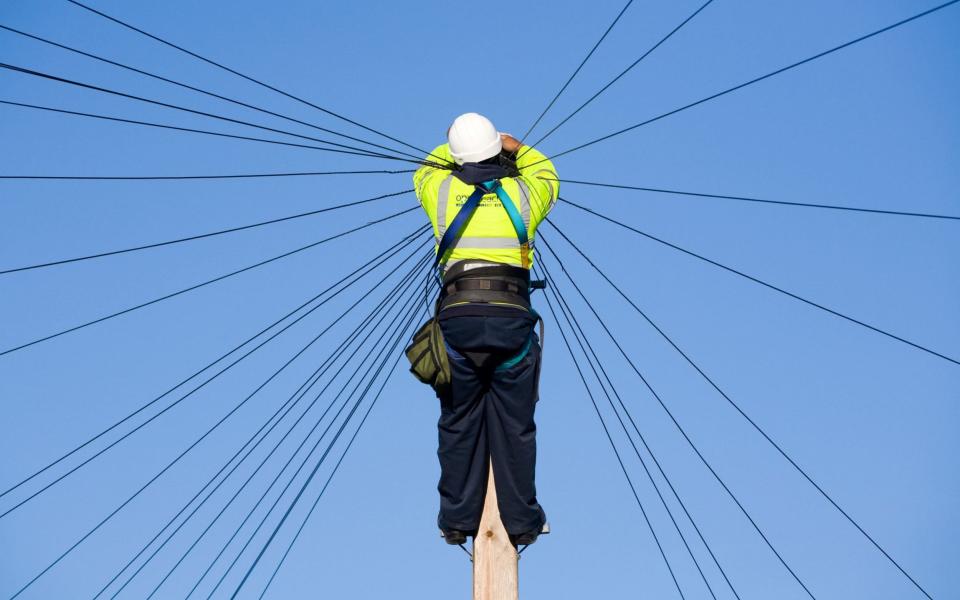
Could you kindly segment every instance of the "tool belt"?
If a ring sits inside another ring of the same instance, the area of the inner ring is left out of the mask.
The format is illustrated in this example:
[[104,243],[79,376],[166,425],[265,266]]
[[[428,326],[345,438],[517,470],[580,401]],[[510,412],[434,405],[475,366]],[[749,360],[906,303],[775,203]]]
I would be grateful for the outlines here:
[[[530,306],[529,289],[529,270],[505,265],[497,265],[473,267],[458,264],[447,273],[442,284],[441,296],[436,302],[434,316],[420,327],[405,352],[411,366],[410,370],[418,380],[431,386],[439,396],[449,391],[452,380],[447,349],[439,322],[439,315],[445,308],[472,303],[483,303],[510,306],[526,310],[536,315]],[[519,354],[501,367],[512,366],[528,352],[530,343]],[[541,338],[543,334],[542,319],[540,324]]]

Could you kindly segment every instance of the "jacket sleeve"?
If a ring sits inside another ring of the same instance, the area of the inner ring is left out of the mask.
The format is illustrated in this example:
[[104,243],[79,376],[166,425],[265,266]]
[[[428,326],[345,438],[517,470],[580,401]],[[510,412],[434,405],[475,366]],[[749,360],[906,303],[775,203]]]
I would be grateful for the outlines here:
[[[428,215],[436,215],[437,189],[441,182],[450,174],[450,170],[428,165],[423,165],[413,174],[414,189],[419,201]],[[441,159],[448,161],[451,165],[454,161],[447,144],[442,144],[434,149],[424,160],[431,162]]]
[[555,168],[550,160],[535,148],[523,145],[518,152],[517,167],[524,182],[531,192],[531,210],[533,219],[538,223],[543,220],[556,203],[559,196],[559,178]]

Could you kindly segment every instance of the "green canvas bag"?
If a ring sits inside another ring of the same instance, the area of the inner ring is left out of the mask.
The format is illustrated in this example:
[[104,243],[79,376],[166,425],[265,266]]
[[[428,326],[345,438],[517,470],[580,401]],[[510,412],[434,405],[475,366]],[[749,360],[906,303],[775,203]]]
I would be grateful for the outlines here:
[[436,315],[425,323],[421,327],[414,335],[411,344],[406,348],[405,353],[411,365],[410,372],[421,382],[429,385],[440,395],[449,391],[452,379],[447,351],[438,319]]

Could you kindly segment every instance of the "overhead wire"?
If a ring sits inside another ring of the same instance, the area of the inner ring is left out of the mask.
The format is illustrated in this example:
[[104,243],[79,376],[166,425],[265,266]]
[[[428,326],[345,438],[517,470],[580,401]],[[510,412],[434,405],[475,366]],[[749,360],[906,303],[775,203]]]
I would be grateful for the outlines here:
[[[572,241],[554,222],[550,224],[571,246],[649,325],[695,369],[704,380],[715,390],[805,479],[899,571],[915,588],[931,600],[931,596],[905,568],[886,550],[822,487],[748,414],[656,323],[607,276],[605,272]],[[595,316],[628,363],[661,406],[690,445],[706,464],[705,460],[661,398],[624,350],[598,313],[587,302]],[[561,261],[561,268],[565,267]]]
[[[332,328],[331,324],[315,336],[292,357],[287,360],[256,388],[195,440],[185,449],[110,513],[59,556],[19,589],[9,600],[12,600],[20,595],[107,522],[174,466],[185,456],[195,448],[247,403],[251,399],[277,377],[319,340],[326,333]],[[310,314],[318,306],[291,323],[288,327]],[[9,514],[10,509],[1,516]],[[354,282],[358,281],[362,277],[357,277]]]
[[[276,475],[267,488],[234,531],[230,538],[224,543],[215,557],[187,595],[188,598],[194,592],[243,528],[269,494],[286,470],[292,463],[326,416],[340,398],[345,388],[356,374],[355,370],[341,390],[330,402],[324,410],[323,414],[292,453],[284,465],[278,470]],[[372,337],[376,330],[397,304],[405,291],[409,290],[416,280],[415,272],[427,264],[431,257],[432,252],[429,252],[426,258],[416,264],[408,278],[392,291],[390,296],[395,296],[391,302],[389,308],[378,318],[376,323],[344,361],[342,365],[317,394],[311,404],[316,403],[350,363],[368,340]],[[168,577],[172,574],[174,569],[186,558],[210,527],[209,525],[183,554],[181,558],[174,567],[170,569],[162,581],[155,586],[148,599],[154,596]],[[314,450],[327,434],[342,410],[342,407],[321,434],[314,446]],[[398,314],[374,343],[374,348],[382,341],[387,331],[400,315]],[[261,527],[272,511],[272,507],[267,513],[257,530]],[[238,494],[235,494],[228,503],[232,502]],[[292,480],[284,489],[284,491],[292,484]],[[292,478],[300,472],[299,468]],[[277,501],[283,496],[282,491]],[[251,477],[244,483],[249,483]],[[365,359],[361,358],[361,365]],[[231,564],[231,568],[238,558]],[[249,539],[244,550],[250,542]],[[309,452],[305,460],[309,458]],[[222,515],[223,510],[218,516]]]
[[[574,354],[573,349],[568,340],[560,320],[555,311],[548,295],[544,294],[545,299],[567,349],[570,358],[582,382],[600,422],[602,428],[637,504],[662,558],[681,599],[686,599],[671,564],[642,503],[638,493],[602,414],[581,368]],[[534,270],[539,268],[534,264]],[[573,328],[568,324],[572,333]]]
[[[664,480],[667,484],[677,502],[685,514],[734,596],[740,600],[739,596],[724,568],[720,565],[719,560],[669,478],[658,459],[630,415],[629,411],[625,411],[640,439]],[[550,245],[543,232],[538,232],[538,239],[543,242],[546,247],[582,300],[623,355],[626,360],[633,366],[632,362],[626,354],[602,318],[567,269],[564,263]],[[633,370],[638,374],[654,397],[659,401],[659,397],[636,367]],[[601,369],[606,374],[601,362],[596,360]],[[556,280],[548,274],[548,278],[555,284]],[[605,376],[609,382],[609,376]],[[611,388],[615,389],[611,382]]]
[[[681,508],[690,522],[734,596],[740,600],[739,595],[703,534],[685,505],[630,412],[570,305],[560,290],[558,279],[552,276],[541,253],[540,267],[552,285],[554,296],[566,318],[571,320],[579,333],[578,343],[584,355],[588,357],[588,362],[595,377],[601,384],[601,388],[622,429],[673,525],[712,597],[716,600],[716,595],[687,541],[668,504],[612,400],[606,388],[610,388],[617,400],[620,408],[629,421],[633,429]],[[580,292],[579,288],[564,267],[563,272],[574,287]],[[547,248],[558,265],[561,261],[552,248]],[[538,236],[539,241],[547,243],[541,231]],[[602,383],[601,374],[607,383],[605,388]],[[587,302],[581,291],[581,298]]]
[[520,140],[521,145],[530,134],[536,127],[582,69],[618,22],[626,11],[632,4],[634,0],[628,0],[595,44],[555,95]]
[[[403,357],[403,354],[397,354],[388,374],[381,384],[377,392],[343,450],[337,462],[332,469],[318,495],[302,520],[298,529],[288,545],[258,598],[263,598],[305,527],[344,460],[367,420],[377,403],[391,376],[396,370],[397,366]],[[468,550],[468,555],[472,556]]]
[[[0,100],[0,105],[12,106],[53,113],[84,117],[93,119],[137,125],[167,130],[200,134],[228,139],[234,139],[274,145],[323,151],[349,155],[356,155],[368,157],[378,157],[376,155],[351,151],[272,139],[255,137],[173,125],[78,111],[9,100]],[[415,162],[412,160],[398,159],[407,162]]]
[[[193,503],[199,497],[219,478],[220,480],[167,537],[145,560],[116,591],[112,597],[116,597],[190,520],[196,513],[216,492],[293,409],[318,380],[317,373],[329,364],[332,357],[328,357],[271,417],[205,484],[112,578],[94,595],[94,600],[98,598],[138,559],[147,551],[150,547]],[[312,407],[312,403],[301,415],[290,429],[274,447],[261,464],[260,468],[269,459],[287,437],[292,430]],[[250,444],[269,423],[271,425],[251,447]],[[229,467],[231,468],[222,478],[218,477]],[[250,477],[259,472],[259,466]],[[236,459],[246,449],[243,457]],[[326,413],[320,416],[321,421]],[[214,518],[211,527],[218,517]]]
[[[273,488],[296,458],[320,424],[319,421],[311,430],[281,468],[277,470],[276,475],[227,540],[221,545],[220,549],[186,595],[188,599],[203,582],[207,576],[269,495]],[[327,425],[290,479],[261,520],[253,534],[248,537],[247,541],[215,585],[210,595],[216,591],[250,544],[291,485],[307,463],[309,458],[323,440],[341,414],[349,400],[350,395]],[[397,288],[398,293],[389,310],[379,319],[377,324],[344,361],[343,364],[317,395],[316,401],[327,391],[366,343],[397,303],[416,281],[415,277],[401,289]],[[361,357],[359,365],[354,368],[349,377],[329,404],[325,414],[338,402],[350,384],[359,373],[365,360],[373,355],[371,349],[366,356]],[[401,309],[372,345],[375,349],[385,338],[389,329],[397,323],[403,308]],[[158,590],[159,586],[154,589],[153,594]]]
[[[355,414],[389,360],[390,356],[407,337],[407,332],[417,315],[418,304],[416,292],[411,298],[407,312],[406,322],[398,328],[399,334],[389,348],[384,347],[378,356],[378,360],[382,356],[382,360],[361,394],[343,421],[340,427],[288,506],[255,558],[230,596],[231,600],[235,599],[266,552],[311,483],[325,460]],[[391,369],[384,381],[384,386],[392,373],[394,369]],[[402,353],[396,358],[397,362],[402,357]],[[373,366],[372,362],[368,372]],[[376,398],[380,396],[379,391]]]
[[813,208],[889,215],[951,220],[960,220],[960,216],[878,209],[862,207],[796,202],[752,197],[726,195],[627,185],[614,184],[567,179],[558,179],[538,177],[545,180],[573,184],[606,188],[631,190],[663,194],[681,195],[691,197],[719,199],[807,208]]
[[103,252],[71,258],[0,270],[0,276],[13,273],[84,261],[144,250],[151,249],[233,233],[316,215],[361,205],[410,193],[414,189],[407,189],[401,191],[376,196],[360,200],[272,219],[235,227],[159,242]]
[[33,340],[5,350],[0,351],[0,357],[73,332],[172,298],[263,266],[345,236],[368,227],[417,210],[420,206],[415,206],[347,230],[261,261],[202,282],[136,305]]
[[[230,123],[310,141],[324,144],[347,150],[338,150],[338,152],[362,156],[422,164],[421,160],[417,158],[405,158],[344,144],[247,121],[144,97],[66,78],[16,65],[0,62],[0,69],[61,83],[158,106]],[[335,151],[332,149],[314,146],[316,150]]]
[[533,145],[538,146],[562,126],[602,94],[615,83],[645,59],[687,24],[710,4],[715,0],[707,0],[698,8],[667,34],[609,82],[551,129],[537,140]]
[[927,347],[855,318],[803,297],[741,271],[652,235],[575,202],[562,198],[565,203],[661,244],[743,278],[813,307],[912,347],[957,365],[960,365],[960,361]]
[[330,171],[287,172],[269,173],[237,174],[180,175],[100,176],[46,175],[0,175],[0,180],[56,180],[79,181],[163,181],[196,180],[240,179],[261,178],[269,178],[342,175],[403,174],[415,173],[415,169],[407,169],[403,170],[352,170]]
[[[743,505],[709,463],[696,447],[675,419],[674,423],[679,429],[688,443],[698,456],[702,462],[709,470],[742,512],[765,543],[771,550],[797,583],[803,588],[806,593],[811,599],[815,600],[815,597],[806,585],[789,565],[777,549],[772,544],[769,539]],[[582,373],[573,356],[571,352],[571,357],[578,371]],[[612,446],[613,441],[608,431],[607,434]],[[550,304],[548,296],[545,296],[549,306]],[[551,313],[556,317],[550,305]],[[621,461],[621,465],[625,472],[626,470]],[[588,391],[592,401],[593,395]],[[562,327],[558,327],[563,335]],[[596,409],[599,416],[599,408]],[[648,385],[648,389],[653,389]],[[618,458],[619,460],[619,453],[617,453]],[[603,427],[606,431],[606,426]],[[677,584],[678,588],[679,591],[679,584]],[[637,500],[639,504],[638,496]],[[584,384],[586,385],[585,379]],[[666,560],[665,554],[664,559]]]
[[[377,263],[386,257],[388,259],[407,244],[413,241],[417,234],[425,233],[426,227],[421,226],[392,245],[353,271],[298,306],[217,358],[164,392],[56,459],[0,493],[1,498],[12,492],[83,449],[131,419],[187,383],[211,368],[221,361],[242,348],[334,289],[365,268]],[[226,371],[222,371],[209,380],[215,379],[221,373]],[[186,398],[186,396],[181,398],[178,402]]]
[[265,340],[205,381],[177,400],[135,427],[92,455],[26,497],[0,513],[0,519],[10,514],[91,462],[170,410],[175,406],[251,355],[294,325],[311,314],[373,270],[370,269],[336,292],[273,334]]
[[959,0],[951,0],[902,20],[824,51],[802,60],[795,62],[763,75],[659,115],[552,155],[550,160],[558,158],[636,129],[700,105],[806,64],[914,21],[956,4]]
[[[356,341],[369,324],[373,323],[373,328],[359,343],[356,350],[348,357],[333,378],[335,379],[400,298],[400,287],[393,287],[368,315],[341,342],[307,379],[272,416],[271,420],[284,411],[265,434],[246,453],[191,512],[113,594],[113,599],[132,581],[216,492],[250,455],[255,449],[310,391],[336,362],[347,348]],[[155,587],[148,598],[152,597],[187,557],[288,438],[316,404],[322,395],[322,390],[307,406],[251,473],[190,546]],[[216,479],[237,455],[239,450],[169,522],[104,586],[92,600],[98,599],[121,574],[142,555],[146,550]],[[403,286],[405,282],[409,283],[430,258],[431,252],[427,252],[399,282],[398,286]],[[324,419],[334,405],[332,401],[316,421],[315,425],[304,438],[301,447]],[[384,282],[381,281],[362,297],[367,297]],[[347,308],[341,318],[354,309],[358,304],[353,304]],[[395,271],[405,263],[400,263]]]
[[[521,145],[533,130],[538,125],[549,110],[560,96],[566,89],[600,45],[633,2],[629,0],[624,6],[613,21],[608,27],[600,38],[572,74],[538,117],[533,124],[522,137],[520,141]],[[702,570],[696,558],[693,554],[673,516],[665,500],[661,494],[653,478],[635,445],[634,444],[632,439],[627,432],[626,428],[619,414],[613,406],[613,403],[601,381],[601,387],[615,413],[629,440],[638,458],[641,462],[647,475],[655,489],[670,517],[687,550],[694,562],[698,570],[712,597],[716,600],[716,596],[713,591]],[[667,560],[667,566],[681,596],[683,598],[683,593],[680,588],[672,569]],[[545,136],[542,136],[540,140],[533,145],[537,145],[560,126],[558,125]],[[593,364],[588,357],[588,361],[598,381],[600,381],[599,375],[597,373],[595,368],[593,368]],[[637,496],[638,505],[639,503],[647,523],[650,527],[650,522]],[[553,293],[558,300],[558,305],[560,302],[560,298],[559,293],[556,289],[552,289]],[[564,315],[567,320],[568,326],[572,328],[569,317],[565,311]],[[636,492],[631,481],[630,481],[628,475],[628,481],[633,492],[636,497]],[[584,348],[582,343],[580,343],[581,351],[587,356],[586,350]],[[586,384],[586,382],[581,372],[581,377],[589,394],[589,389]],[[576,361],[573,357],[572,351],[569,352],[572,360],[576,365]],[[663,550],[657,539],[657,544],[663,554]],[[650,528],[656,540],[656,535],[651,526]],[[609,432],[607,432],[611,444],[613,444],[612,438],[609,437]],[[562,312],[564,309],[563,302],[560,307]],[[666,555],[662,554],[665,561],[666,561]],[[708,0],[707,4],[709,4],[713,0]],[[619,454],[617,454],[618,461],[620,459]],[[621,467],[623,467],[622,461],[620,461]],[[598,409],[597,412],[600,417],[600,413]],[[606,426],[604,423],[604,428],[606,432]],[[617,452],[615,446],[613,451]],[[551,312],[553,312],[552,305],[551,307]],[[570,350],[569,343],[568,345],[568,350]],[[559,124],[562,125],[565,120]],[[546,270],[545,266],[541,267]],[[547,273],[547,277],[549,277],[549,273]],[[555,320],[556,318],[555,312],[554,314]],[[565,343],[566,341],[566,337],[564,337]],[[591,395],[591,401],[593,398],[591,393]],[[596,403],[594,403],[595,409],[596,407]],[[624,473],[626,476],[626,472],[624,469]],[[661,469],[661,473],[665,476]],[[580,332],[583,335],[582,329]],[[626,410],[625,405],[623,410]],[[647,54],[653,50],[651,49]],[[577,366],[578,370],[579,372],[579,366]],[[608,379],[608,383],[610,383],[609,378]],[[609,83],[606,87],[609,87]],[[577,339],[579,343],[579,337]],[[621,405],[623,404],[621,400]],[[602,423],[602,416],[601,421]]]
[[338,113],[273,86],[253,77],[244,74],[221,63],[212,60],[146,31],[75,0],[67,1],[83,9],[108,20],[156,41],[171,48],[200,60],[208,64],[276,93],[370,132],[422,153],[434,156],[425,150],[396,138],[376,129],[369,127]]
[[269,225],[298,219],[361,205],[410,193],[414,189],[408,189],[397,192],[386,194],[351,202],[254,223],[165,241],[92,254],[66,259],[0,270],[1,275],[78,262],[133,252],[161,247],[243,231]]
[[[376,266],[360,274],[339,290],[289,323],[243,355],[194,388],[189,392],[157,413],[153,415],[130,431],[126,433],[78,464],[7,509],[0,513],[0,520],[27,503],[94,460],[170,410],[175,406],[248,357],[321,307],[364,277],[375,270]],[[320,335],[329,330],[329,328],[324,330]]]
[[419,159],[419,157],[400,150],[372,142],[273,111],[248,103],[162,76],[63,44],[1,24],[0,29],[89,58],[160,81],[167,83],[246,108],[321,131],[364,144],[370,145],[385,151]]
[[[805,590],[808,596],[814,598],[809,589],[775,547],[741,502],[712,466],[690,437],[663,400],[639,369],[610,331],[600,316],[594,311],[596,317],[621,354],[663,409],[687,443],[707,469],[728,495],[771,551],[799,585]],[[558,228],[555,223],[549,223],[553,228],[609,283],[641,316],[682,355],[686,356],[647,315],[644,311],[637,306],[575,243]]]
[[603,374],[602,379],[595,363],[599,363],[599,359],[571,307],[561,292],[556,280],[551,275],[541,255],[540,269],[544,272],[546,279],[553,284],[547,291],[552,294],[577,343],[602,391],[621,428],[650,483],[699,575],[713,600],[717,600],[716,594],[673,514],[672,510],[661,492],[660,488],[636,444],[607,389],[609,387],[617,398],[621,409],[633,425],[639,437],[643,438],[633,419],[604,368],[600,364],[600,370]]
[[274,333],[237,359],[197,386],[180,398],[135,427],[81,462],[0,513],[0,520],[38,496],[135,433],[167,412],[184,400],[239,363],[321,307],[361,279],[375,270],[378,265],[376,265],[357,275],[354,279],[310,309]]
[[[102,586],[92,600],[100,598],[114,582],[122,576],[153,544],[168,529],[184,514],[203,493],[219,479],[207,494],[166,538],[154,550],[118,589],[115,593],[114,597],[128,585],[190,520],[232,475],[293,409],[305,395],[304,388],[309,389],[307,384],[313,382],[316,371],[261,427],[204,485],[199,491],[195,493],[139,551],[121,567],[107,583]],[[286,438],[286,434],[270,452],[268,459]],[[269,423],[269,426],[256,442],[250,445]],[[327,359],[322,363],[321,368],[329,363]],[[301,419],[306,413],[309,408],[301,414]],[[226,471],[222,478],[219,476]],[[242,452],[243,456],[238,459]]]

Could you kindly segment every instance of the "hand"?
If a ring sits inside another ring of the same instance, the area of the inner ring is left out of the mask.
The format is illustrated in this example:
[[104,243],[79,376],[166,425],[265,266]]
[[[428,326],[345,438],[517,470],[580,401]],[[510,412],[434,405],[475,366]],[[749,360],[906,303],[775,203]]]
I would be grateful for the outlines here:
[[505,152],[511,153],[515,153],[519,150],[521,146],[521,142],[509,134],[501,133],[502,147]]

